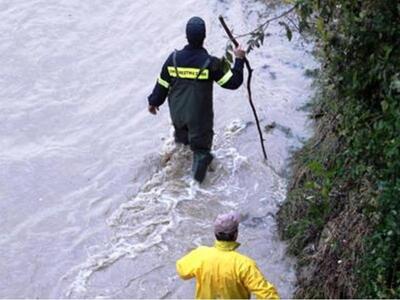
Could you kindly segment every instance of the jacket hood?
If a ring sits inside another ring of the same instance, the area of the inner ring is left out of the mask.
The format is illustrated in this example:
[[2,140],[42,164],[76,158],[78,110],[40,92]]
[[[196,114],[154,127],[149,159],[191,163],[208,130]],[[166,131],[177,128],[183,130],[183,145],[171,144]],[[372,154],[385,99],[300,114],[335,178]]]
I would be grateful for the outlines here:
[[202,45],[206,35],[206,30],[205,23],[203,19],[199,17],[191,17],[187,23],[186,28],[186,36],[189,43],[191,45],[195,47],[202,47]]

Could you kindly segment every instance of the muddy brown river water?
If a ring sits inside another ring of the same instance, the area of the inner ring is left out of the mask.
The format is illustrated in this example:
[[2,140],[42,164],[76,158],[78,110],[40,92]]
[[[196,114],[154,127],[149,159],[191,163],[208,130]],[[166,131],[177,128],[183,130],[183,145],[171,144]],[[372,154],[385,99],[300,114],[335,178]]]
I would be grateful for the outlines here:
[[287,164],[292,150],[299,147],[311,133],[305,112],[300,109],[312,95],[311,80],[304,75],[305,70],[317,66],[311,55],[312,46],[295,36],[291,42],[287,41],[285,30],[277,24],[270,25],[264,46],[248,55],[253,67],[253,96],[263,127],[274,122],[279,125],[265,134],[267,152],[276,173],[263,162],[257,133],[244,86],[234,92],[215,87],[215,135],[213,169],[200,187],[190,177],[190,150],[174,146],[167,105],[162,107],[157,118],[146,111],[146,99],[154,84],[162,64],[171,51],[185,45],[184,29],[186,21],[195,14],[203,17],[207,24],[206,48],[215,56],[222,56],[227,41],[217,19],[221,13],[236,33],[247,32],[257,25],[263,13],[275,15],[286,9],[282,6],[272,10],[259,1],[232,0],[228,1],[206,0],[202,1],[98,0],[1,0],[0,5],[0,217],[0,298],[191,298],[194,294],[194,281],[182,282],[175,273],[175,260],[197,245],[213,243],[212,223],[217,213],[238,210],[246,217],[240,228],[241,252],[254,258],[267,278],[276,285],[283,298],[291,297],[296,282],[293,259],[285,255],[285,244],[278,239],[274,217],[280,203],[285,199],[288,169]]

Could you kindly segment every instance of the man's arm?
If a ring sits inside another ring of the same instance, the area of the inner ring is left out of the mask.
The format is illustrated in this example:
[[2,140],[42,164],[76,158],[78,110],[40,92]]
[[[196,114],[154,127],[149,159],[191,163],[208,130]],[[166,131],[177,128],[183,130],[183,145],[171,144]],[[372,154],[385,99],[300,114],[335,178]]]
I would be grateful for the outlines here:
[[279,296],[275,287],[265,279],[263,275],[254,262],[251,262],[245,269],[243,272],[243,281],[249,291],[255,295],[257,299],[279,299]]
[[244,63],[245,51],[239,46],[233,50],[235,55],[235,60],[234,67],[230,69],[226,72],[224,72],[222,64],[220,64],[214,74],[214,78],[217,83],[222,87],[228,89],[237,89],[242,84],[243,80],[243,69]]
[[158,78],[155,86],[152,92],[148,97],[148,102],[149,106],[148,109],[150,113],[155,114],[157,113],[158,109],[158,107],[162,105],[164,103],[169,91],[170,83],[171,78],[168,72],[167,68],[170,63],[171,58],[171,54],[166,61],[163,66],[160,74]]
[[176,262],[176,269],[178,274],[182,279],[186,280],[195,277],[195,274],[197,262],[197,253],[196,249],[195,249],[180,259]]

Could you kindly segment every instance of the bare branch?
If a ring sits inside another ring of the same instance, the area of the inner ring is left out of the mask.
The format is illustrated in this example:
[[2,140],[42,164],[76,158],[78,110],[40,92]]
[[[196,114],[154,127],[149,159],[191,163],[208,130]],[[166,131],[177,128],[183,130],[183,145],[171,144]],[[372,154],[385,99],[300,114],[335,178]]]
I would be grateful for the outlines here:
[[[244,60],[246,67],[248,71],[247,87],[248,95],[249,102],[253,112],[254,117],[255,117],[257,128],[259,133],[260,141],[265,161],[266,159],[267,161],[267,156],[264,144],[264,140],[261,129],[259,121],[255,107],[252,100],[251,83],[252,73],[253,71],[247,58],[245,56]],[[219,19],[223,27],[233,44],[237,47],[239,44],[238,42],[232,34],[230,30],[227,26],[222,16],[219,16]]]
[[298,7],[295,5],[288,10],[279,15],[269,19],[260,25],[255,29],[249,32],[242,34],[236,35],[235,38],[239,38],[251,35],[255,32],[259,30],[265,31],[268,26],[270,22],[274,21],[286,16],[292,12]]

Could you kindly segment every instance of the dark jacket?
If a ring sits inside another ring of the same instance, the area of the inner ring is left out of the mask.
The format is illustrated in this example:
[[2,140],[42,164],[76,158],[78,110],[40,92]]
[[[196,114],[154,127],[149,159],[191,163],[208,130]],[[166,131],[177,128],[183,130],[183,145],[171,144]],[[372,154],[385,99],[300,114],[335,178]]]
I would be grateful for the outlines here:
[[[244,59],[236,59],[233,68],[225,72],[221,60],[208,54],[207,50],[203,48],[197,48],[187,44],[182,50],[176,52],[176,63],[178,68],[182,68],[183,76],[190,79],[195,74],[195,70],[201,69],[207,59],[210,58],[210,63],[207,69],[207,78],[200,76],[199,80],[206,81],[215,81],[222,87],[228,89],[236,89],[243,83],[243,71]],[[173,56],[172,52],[162,67],[161,73],[151,94],[148,98],[149,104],[157,107],[163,104],[168,95],[171,86],[176,78],[176,72],[174,71]]]

